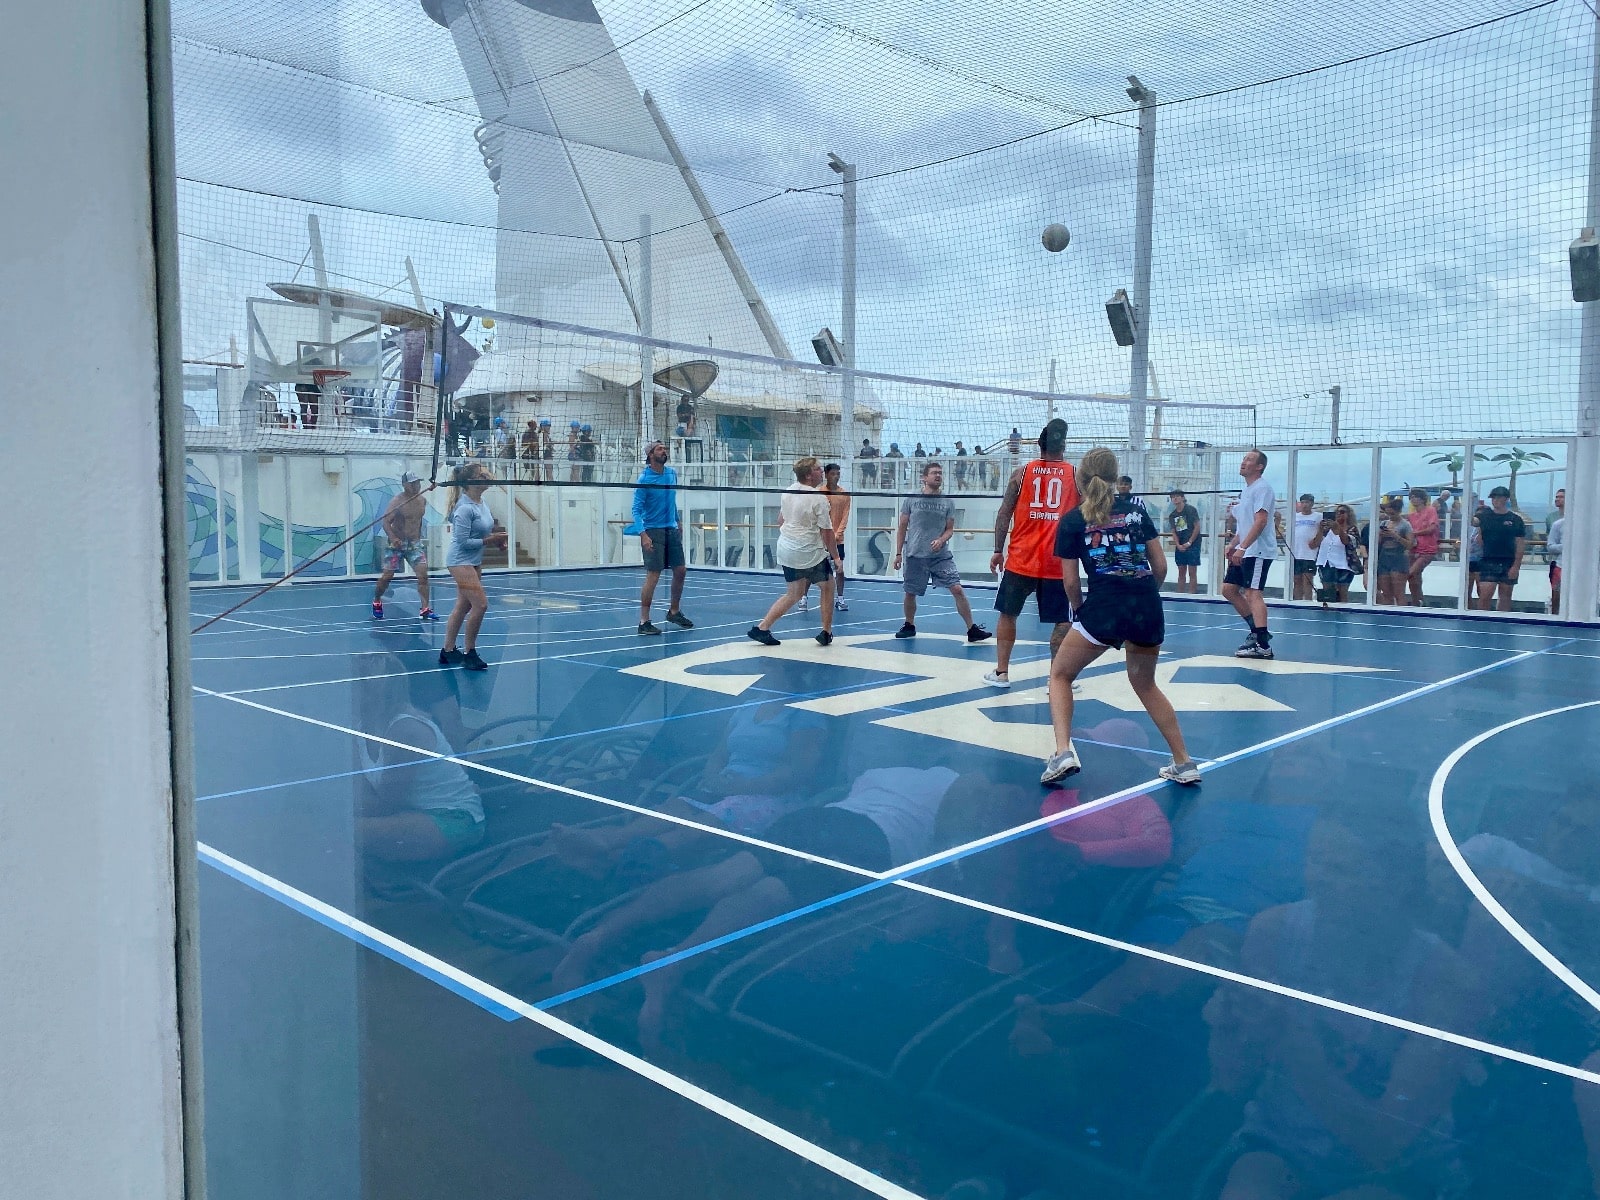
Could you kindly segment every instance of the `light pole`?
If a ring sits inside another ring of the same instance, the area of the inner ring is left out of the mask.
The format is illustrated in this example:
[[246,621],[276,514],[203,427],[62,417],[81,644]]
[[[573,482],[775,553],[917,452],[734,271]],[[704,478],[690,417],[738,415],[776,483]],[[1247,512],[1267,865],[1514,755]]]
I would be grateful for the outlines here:
[[1146,443],[1146,405],[1148,384],[1149,342],[1151,328],[1150,289],[1153,234],[1153,202],[1154,198],[1156,95],[1130,74],[1126,93],[1139,107],[1135,243],[1132,305],[1136,320],[1130,370],[1129,449],[1130,473],[1143,487]]
[[841,325],[843,358],[840,389],[841,419],[840,423],[842,486],[848,491],[853,489],[856,448],[854,438],[855,345],[856,341],[856,167],[831,153],[828,157],[829,167],[843,178],[843,199],[841,259]]
[[1333,385],[1328,390],[1331,400],[1331,445],[1338,445],[1340,441],[1340,424],[1342,393],[1342,385]]

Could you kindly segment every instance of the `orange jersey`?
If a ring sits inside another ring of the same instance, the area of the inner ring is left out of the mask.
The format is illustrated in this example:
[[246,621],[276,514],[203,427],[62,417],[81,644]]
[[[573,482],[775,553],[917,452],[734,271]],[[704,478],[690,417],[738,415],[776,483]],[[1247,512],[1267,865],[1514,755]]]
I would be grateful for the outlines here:
[[1020,491],[1013,513],[1005,563],[1006,571],[1033,578],[1054,578],[1060,575],[1060,562],[1055,553],[1057,527],[1061,517],[1079,504],[1074,468],[1068,462],[1035,460],[1021,468]]

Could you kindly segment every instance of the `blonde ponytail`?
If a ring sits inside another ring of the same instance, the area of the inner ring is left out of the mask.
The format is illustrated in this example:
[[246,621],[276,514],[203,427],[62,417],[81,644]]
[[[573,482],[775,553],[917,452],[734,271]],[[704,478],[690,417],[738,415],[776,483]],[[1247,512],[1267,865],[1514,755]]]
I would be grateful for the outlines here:
[[1080,497],[1080,504],[1086,524],[1091,526],[1103,524],[1110,514],[1115,495],[1115,482],[1119,476],[1119,465],[1115,453],[1108,448],[1096,447],[1085,453],[1077,470],[1076,479]]

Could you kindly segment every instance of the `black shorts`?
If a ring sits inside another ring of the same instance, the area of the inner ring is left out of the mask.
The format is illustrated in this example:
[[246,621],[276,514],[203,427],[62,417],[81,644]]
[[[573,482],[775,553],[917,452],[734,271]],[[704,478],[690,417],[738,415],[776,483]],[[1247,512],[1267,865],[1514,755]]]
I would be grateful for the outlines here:
[[1508,576],[1515,560],[1511,559],[1483,558],[1478,565],[1478,577],[1480,582],[1507,585],[1512,585],[1517,581]]
[[1315,574],[1316,564],[1314,559],[1308,559],[1304,560],[1296,558],[1293,561],[1293,573],[1297,576],[1309,576]]
[[1182,549],[1175,550],[1174,557],[1176,565],[1181,566],[1198,567],[1201,563],[1201,555],[1200,544],[1197,540],[1192,547],[1186,550]]
[[1021,613],[1029,596],[1036,597],[1039,621],[1053,625],[1072,621],[1072,613],[1061,577],[1039,578],[1006,571],[1002,575],[994,606],[995,610],[1007,616],[1016,617]]
[[1159,593],[1153,590],[1111,591],[1102,584],[1100,598],[1096,598],[1093,588],[1076,614],[1073,627],[1096,644],[1116,649],[1121,648],[1125,642],[1143,646],[1159,646],[1164,641],[1164,611]]
[[814,566],[807,568],[782,567],[785,581],[790,583],[803,580],[820,585],[828,581],[833,574],[833,560],[831,555],[826,555]]
[[1245,557],[1237,566],[1230,563],[1223,582],[1247,590],[1264,591],[1274,558]]
[[645,530],[651,540],[651,549],[643,553],[644,567],[649,572],[660,572],[665,569],[683,567],[686,563],[681,531],[675,528]]

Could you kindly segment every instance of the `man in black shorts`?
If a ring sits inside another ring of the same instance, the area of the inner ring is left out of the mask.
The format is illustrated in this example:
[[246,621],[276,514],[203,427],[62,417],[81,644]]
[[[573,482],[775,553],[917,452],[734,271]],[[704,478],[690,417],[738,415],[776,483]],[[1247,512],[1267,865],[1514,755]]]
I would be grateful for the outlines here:
[[1496,486],[1489,494],[1491,505],[1490,509],[1480,509],[1474,520],[1480,531],[1483,549],[1478,574],[1477,590],[1480,610],[1496,608],[1500,611],[1512,611],[1512,591],[1518,580],[1526,544],[1527,526],[1522,517],[1509,509],[1510,491],[1504,486]]
[[1234,656],[1243,658],[1273,659],[1264,590],[1272,564],[1277,555],[1277,541],[1274,523],[1275,492],[1263,478],[1268,458],[1260,449],[1252,449],[1243,456],[1239,471],[1246,484],[1238,500],[1231,508],[1235,530],[1226,549],[1227,572],[1221,592],[1246,623],[1251,632]]
[[1066,635],[1072,617],[1054,548],[1060,518],[1079,503],[1073,467],[1063,459],[1069,429],[1066,422],[1056,417],[1041,431],[1038,441],[1040,458],[1017,469],[1010,479],[994,524],[995,549],[990,561],[991,572],[1004,568],[994,607],[1001,614],[997,624],[997,660],[995,669],[984,676],[984,682],[995,688],[1009,688],[1009,664],[1017,633],[1017,619],[1030,595],[1035,596],[1040,621],[1054,625],[1050,644],[1052,658]]
[[[1076,474],[1082,502],[1060,520],[1055,551],[1062,561],[1064,587],[1076,613],[1071,629],[1052,665],[1049,692],[1056,750],[1046,761],[1040,783],[1052,784],[1082,769],[1071,737],[1074,704],[1071,689],[1079,674],[1107,649],[1126,649],[1125,666],[1131,687],[1166,740],[1174,758],[1158,772],[1163,778],[1185,785],[1200,783],[1200,771],[1187,752],[1175,712],[1156,682],[1156,666],[1165,631],[1160,587],[1167,568],[1159,536],[1147,512],[1129,497],[1114,495],[1118,464],[1114,453],[1104,447],[1091,450],[1082,458]],[[1086,599],[1083,592],[1084,575],[1090,584]]]
[[693,628],[693,623],[680,609],[686,576],[686,562],[675,495],[676,473],[667,463],[669,451],[665,443],[656,440],[647,449],[645,466],[637,480],[632,508],[633,528],[638,529],[646,577],[641,591],[639,634],[659,635],[662,631],[650,621],[654,592],[663,569],[672,571],[669,609],[665,620],[683,629]]

